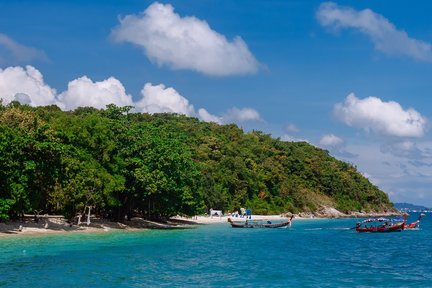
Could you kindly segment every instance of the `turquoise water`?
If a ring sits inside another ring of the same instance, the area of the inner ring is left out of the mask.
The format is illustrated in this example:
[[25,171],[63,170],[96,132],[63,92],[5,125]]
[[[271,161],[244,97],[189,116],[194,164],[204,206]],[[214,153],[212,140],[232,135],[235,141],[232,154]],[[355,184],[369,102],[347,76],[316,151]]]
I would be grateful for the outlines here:
[[292,229],[233,229],[226,224],[201,226],[196,229],[163,231],[118,232],[97,234],[75,234],[28,237],[8,237],[0,239],[0,287],[186,287],[396,287],[432,287],[432,213],[423,219],[421,230],[382,234],[357,233],[347,228],[355,226],[356,219],[326,220],[294,220]]

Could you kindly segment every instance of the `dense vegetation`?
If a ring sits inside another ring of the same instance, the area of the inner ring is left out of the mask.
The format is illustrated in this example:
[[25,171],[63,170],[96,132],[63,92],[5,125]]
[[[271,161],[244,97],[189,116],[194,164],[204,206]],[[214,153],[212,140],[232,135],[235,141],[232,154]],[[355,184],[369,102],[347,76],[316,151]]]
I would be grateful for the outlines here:
[[57,106],[38,107],[34,108],[14,102],[6,106],[0,104],[0,219],[15,218],[25,213],[60,213],[71,219],[87,205],[93,205],[97,213],[104,217],[120,221],[137,214],[147,217],[169,216],[178,214],[189,215],[199,214],[210,208],[233,211],[243,207],[251,208],[254,213],[271,213],[315,211],[324,205],[334,207],[342,211],[381,211],[393,207],[386,195],[358,173],[354,166],[335,159],[325,151],[303,142],[283,142],[257,131],[245,133],[235,125],[221,125],[201,122],[194,118],[172,114],[154,114],[130,113],[130,107],[117,107],[111,104],[106,109],[80,108],[70,112],[63,112]]

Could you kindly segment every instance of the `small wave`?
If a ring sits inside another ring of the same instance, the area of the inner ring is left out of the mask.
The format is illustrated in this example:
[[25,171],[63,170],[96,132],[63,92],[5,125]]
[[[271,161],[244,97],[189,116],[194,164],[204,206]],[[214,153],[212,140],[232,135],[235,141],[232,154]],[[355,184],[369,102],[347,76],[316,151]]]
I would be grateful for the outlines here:
[[354,228],[340,227],[338,228],[328,228],[328,230],[351,230]]
[[321,227],[317,228],[305,228],[304,230],[308,231],[325,230],[334,230],[343,231],[352,230],[353,228],[342,227],[328,228],[324,228]]

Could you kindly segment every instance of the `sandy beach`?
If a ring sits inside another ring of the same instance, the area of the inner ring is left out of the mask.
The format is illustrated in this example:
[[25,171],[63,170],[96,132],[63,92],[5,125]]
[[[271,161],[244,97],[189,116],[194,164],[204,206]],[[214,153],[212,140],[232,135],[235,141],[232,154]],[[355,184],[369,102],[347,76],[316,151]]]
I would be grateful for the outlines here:
[[[175,216],[166,221],[160,222],[151,221],[140,218],[133,218],[132,221],[127,221],[124,223],[112,222],[100,219],[92,219],[91,224],[82,223],[79,225],[71,225],[63,219],[44,219],[36,223],[30,220],[26,221],[8,221],[0,224],[0,237],[4,236],[21,235],[37,235],[67,233],[100,233],[112,231],[136,231],[146,229],[184,229],[196,227],[198,225],[216,224],[227,223],[229,217],[236,221],[245,221],[246,218],[227,216],[203,216],[185,217]],[[251,220],[282,220],[287,218],[280,215],[252,215]]]
[[[67,223],[65,219],[57,218],[47,218],[39,220],[37,224],[34,220],[18,221],[12,221],[0,222],[0,237],[18,235],[37,235],[67,233],[102,233],[112,231],[136,231],[146,229],[186,229],[195,227],[198,225],[217,224],[228,223],[228,217],[235,221],[245,221],[246,217],[228,215],[216,216],[199,215],[201,216],[186,217],[176,216],[164,221],[152,221],[137,217],[124,223],[114,222],[102,219],[92,218],[90,225],[83,223],[79,225]],[[328,208],[317,213],[304,213],[294,214],[293,225],[295,225],[295,221],[307,219],[349,218],[357,218],[387,216],[395,216],[400,214],[394,212],[382,213],[375,213],[357,212],[350,214],[345,214],[340,212],[333,208]],[[251,215],[251,220],[258,221],[265,221],[269,220],[274,221],[290,219],[291,214],[282,214],[280,215]]]
[[132,221],[127,221],[126,224],[100,219],[92,219],[90,226],[83,222],[79,225],[67,223],[64,219],[51,219],[40,220],[37,224],[33,221],[8,221],[0,224],[0,237],[8,236],[31,235],[59,234],[66,233],[101,233],[113,231],[137,231],[145,229],[183,229],[190,228],[194,225],[200,224],[191,221],[176,219],[171,220],[173,221],[158,222],[147,220],[140,218],[133,218]]
[[[189,218],[181,217],[177,216],[172,218],[173,219],[185,220],[193,222],[197,224],[215,224],[226,223],[228,222],[228,218],[230,218],[235,221],[244,221],[248,219],[245,217],[234,217],[230,215],[225,215],[223,216],[196,216]],[[282,215],[251,215],[251,220],[259,221],[260,220],[283,220],[288,218]],[[299,217],[299,219],[301,218],[303,217]]]

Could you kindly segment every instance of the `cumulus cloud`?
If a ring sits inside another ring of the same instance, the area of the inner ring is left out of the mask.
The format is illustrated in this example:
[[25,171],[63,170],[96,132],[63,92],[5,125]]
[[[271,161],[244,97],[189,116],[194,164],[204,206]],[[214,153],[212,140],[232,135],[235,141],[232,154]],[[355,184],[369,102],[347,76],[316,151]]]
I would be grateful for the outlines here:
[[349,151],[346,146],[346,145],[345,141],[341,138],[333,134],[327,134],[322,136],[319,142],[319,146],[330,151],[333,156],[349,159],[356,158],[358,155]]
[[412,108],[404,110],[399,103],[393,101],[385,102],[378,98],[374,97],[368,97],[363,99],[359,99],[352,93],[346,97],[345,102],[336,104],[334,108],[334,113],[336,117],[347,125],[363,129],[368,132],[373,132],[379,135],[385,136],[408,137],[423,137],[426,127],[426,119],[418,112]]
[[356,29],[370,38],[377,50],[390,55],[408,56],[421,61],[432,61],[432,45],[426,42],[409,37],[405,31],[399,30],[387,19],[381,15],[376,13],[369,9],[358,11],[349,7],[343,7],[331,2],[326,2],[321,5],[317,12],[317,18],[321,25],[327,27],[337,29],[347,28]]
[[299,138],[298,138],[288,134],[283,134],[280,138],[281,141],[292,142],[305,142],[309,143],[311,142],[305,139]]
[[132,43],[143,49],[148,58],[160,65],[166,65],[174,69],[191,69],[209,75],[223,76],[228,75],[255,73],[258,69],[258,63],[243,40],[239,37],[235,37],[231,42],[226,37],[211,29],[208,23],[194,17],[182,17],[174,12],[174,7],[166,3],[166,5],[155,2],[139,15],[128,15],[120,19],[120,25],[113,30],[111,36],[115,41]]
[[339,138],[340,137],[333,135],[335,134],[327,134],[322,137],[319,142],[320,145],[331,147],[335,147],[343,145],[344,143],[343,139]]
[[20,102],[21,104],[30,105],[31,105],[31,100],[30,96],[24,93],[16,93],[14,97],[14,100]]
[[153,85],[147,82],[141,92],[142,98],[134,104],[138,111],[152,114],[157,113],[172,113],[183,114],[192,117],[196,117],[206,122],[210,122],[221,123],[221,118],[211,114],[204,108],[200,108],[197,112],[192,104],[190,104],[188,100],[172,87],[167,87],[163,84]]
[[183,114],[189,116],[194,116],[196,115],[194,107],[189,102],[186,98],[180,95],[175,89],[170,87],[166,88],[164,84],[154,85],[147,82],[141,92],[143,98],[135,104],[136,108],[140,111],[150,113],[163,113],[165,112]]
[[7,104],[14,100],[23,101],[22,103],[34,106],[42,106],[54,104],[58,104],[56,98],[56,90],[45,84],[42,74],[38,70],[31,66],[26,66],[25,68],[19,67],[9,67],[4,70],[0,69],[0,96],[3,100],[5,104]]
[[[350,151],[359,155],[355,160],[355,164],[361,172],[367,171],[368,177],[373,183],[377,185],[384,191],[390,194],[392,201],[400,201],[402,198],[406,202],[416,203],[421,195],[424,195],[429,203],[432,203],[432,194],[424,187],[430,187],[432,183],[432,155],[430,148],[432,144],[430,141],[418,140],[420,142],[402,141],[395,143],[388,143],[389,147],[383,149],[383,145],[379,143],[360,143],[347,145]],[[346,156],[341,158],[350,161]],[[392,151],[387,150],[392,148]],[[418,153],[418,156],[413,155]],[[422,156],[416,159],[420,155]]]
[[141,91],[142,99],[135,103],[136,109],[141,112],[152,113],[172,113],[183,114],[192,117],[196,117],[207,122],[214,122],[219,124],[238,123],[242,123],[250,121],[262,121],[258,112],[251,108],[244,108],[240,109],[235,107],[230,109],[221,116],[211,115],[206,109],[201,108],[196,111],[193,105],[175,89],[171,87],[166,87],[164,84],[154,85],[148,82]]
[[198,117],[202,120],[206,122],[212,122],[216,123],[221,124],[221,118],[211,114],[205,109],[204,108],[200,108],[198,111]]
[[244,108],[240,109],[235,107],[230,109],[221,116],[211,115],[206,109],[201,108],[196,111],[193,105],[189,103],[188,99],[184,97],[172,87],[167,87],[163,84],[155,85],[147,82],[141,92],[142,98],[134,104],[134,105],[138,111],[152,114],[157,113],[172,113],[183,114],[192,117],[196,117],[207,122],[214,122],[219,124],[236,123],[243,123],[249,121],[262,121],[258,112],[251,108]]
[[252,108],[243,108],[239,109],[239,108],[234,107],[225,112],[222,116],[222,121],[223,123],[240,122],[240,123],[250,121],[262,121],[260,114],[254,109]]
[[54,104],[65,110],[72,110],[78,107],[85,107],[89,106],[101,109],[105,108],[109,104],[114,104],[118,106],[135,106],[135,111],[153,114],[156,113],[172,113],[183,114],[192,117],[196,117],[206,122],[214,122],[220,124],[254,121],[261,121],[259,113],[255,110],[251,108],[245,108],[241,109],[235,108],[230,109],[222,116],[218,116],[211,114],[205,109],[201,108],[196,111],[193,105],[177,91],[171,87],[166,87],[162,84],[154,85],[150,83],[146,83],[141,92],[141,99],[134,102],[131,95],[127,94],[124,86],[119,80],[113,77],[100,81],[94,81],[85,76],[76,79],[69,82],[67,90],[59,94],[44,82],[42,74],[35,68],[31,66],[23,67],[10,67],[4,70],[0,69],[0,94],[4,104],[8,104],[12,101],[18,101],[23,104],[27,104],[33,106],[44,106]]
[[94,82],[86,76],[82,77],[69,82],[67,91],[61,93],[58,97],[60,101],[66,110],[72,110],[78,107],[92,106],[99,109],[104,108],[109,104],[114,104],[118,106],[122,106],[133,105],[132,97],[126,93],[125,89],[121,82],[113,77],[107,79],[99,82]]

